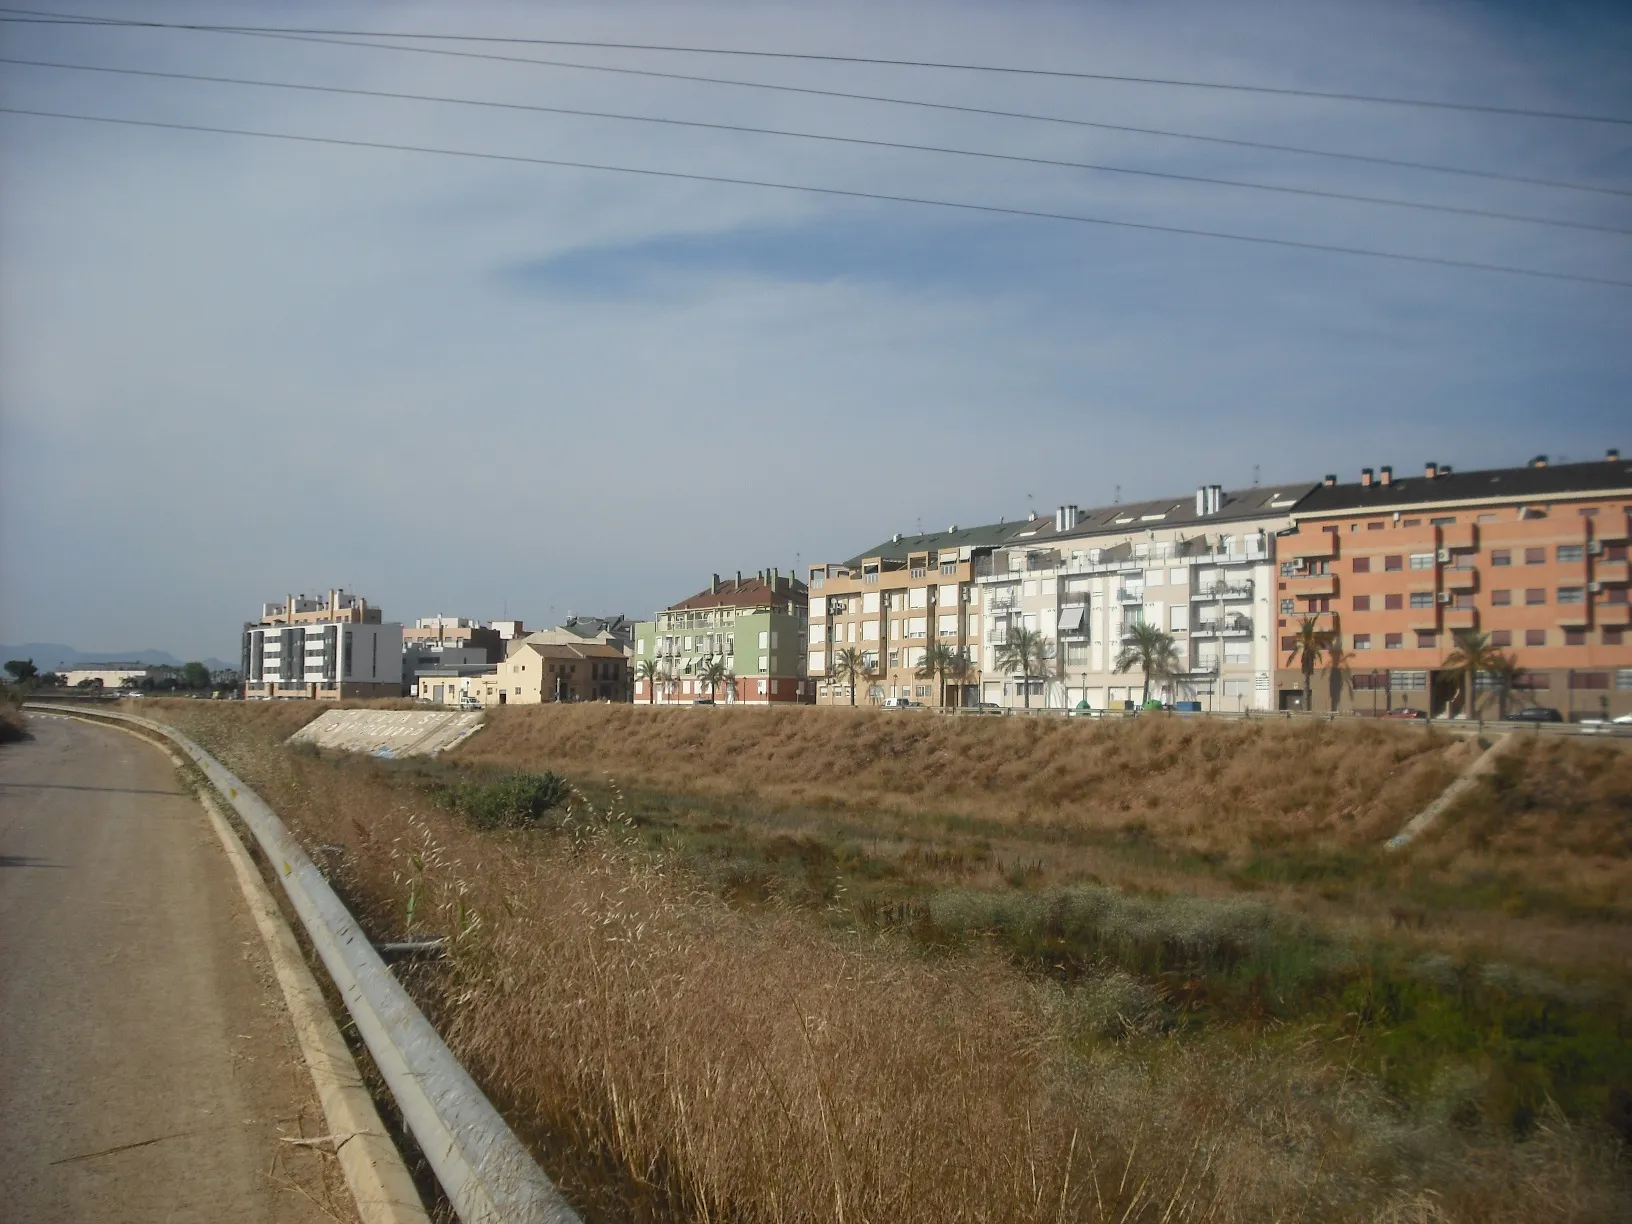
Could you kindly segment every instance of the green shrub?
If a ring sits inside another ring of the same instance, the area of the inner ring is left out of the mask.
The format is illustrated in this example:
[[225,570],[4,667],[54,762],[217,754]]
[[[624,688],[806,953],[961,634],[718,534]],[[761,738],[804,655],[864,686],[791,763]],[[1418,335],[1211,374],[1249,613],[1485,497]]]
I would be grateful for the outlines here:
[[446,788],[439,797],[445,805],[457,811],[478,828],[531,828],[550,810],[562,804],[570,794],[569,783],[551,772],[537,773],[512,771],[487,780],[460,782]]

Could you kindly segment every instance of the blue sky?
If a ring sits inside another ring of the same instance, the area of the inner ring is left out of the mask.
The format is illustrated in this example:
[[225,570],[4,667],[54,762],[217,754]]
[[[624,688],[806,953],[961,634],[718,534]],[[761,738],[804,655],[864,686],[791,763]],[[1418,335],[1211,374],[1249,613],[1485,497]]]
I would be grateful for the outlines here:
[[[0,116],[0,638],[234,656],[237,624],[274,595],[344,584],[404,619],[441,612],[546,622],[575,610],[646,614],[724,572],[845,557],[894,531],[1023,515],[1028,506],[1166,495],[1209,481],[1231,486],[1435,459],[1465,468],[1629,448],[1632,291],[1088,226],[723,185]],[[142,4],[153,17],[718,45],[1039,66],[1632,115],[1632,13],[1619,4],[1247,3],[1234,4],[789,4]],[[4,66],[0,102],[13,106],[410,143],[920,196],[1632,279],[1632,237],[1066,169],[643,124]],[[1345,191],[1632,228],[1632,199],[1066,126],[647,78],[193,33],[0,25],[3,56],[392,90],[801,130]],[[1632,127],[1071,80],[606,50],[502,48],[503,53],[884,94],[1457,165],[1632,190]],[[132,8],[77,1],[62,11],[128,15]]]

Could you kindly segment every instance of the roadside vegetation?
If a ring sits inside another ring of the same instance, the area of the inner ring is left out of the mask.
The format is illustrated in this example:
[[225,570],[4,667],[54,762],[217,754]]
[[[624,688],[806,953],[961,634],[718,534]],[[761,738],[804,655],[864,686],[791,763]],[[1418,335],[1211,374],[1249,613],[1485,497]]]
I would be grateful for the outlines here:
[[155,701],[142,711],[174,722],[246,777],[310,843],[341,847],[335,880],[378,936],[429,927],[452,938],[453,956],[414,986],[460,1056],[593,1217],[667,1219],[1596,1221],[1626,1218],[1632,1095],[1627,916],[1618,906],[1632,806],[1624,749],[1541,738],[1522,747],[1410,852],[1391,857],[1380,845],[1472,759],[1476,744],[1421,727],[1305,722],[955,720],[846,711],[656,711],[582,707],[500,710],[446,762],[391,762],[285,749],[281,741],[319,711],[304,703],[219,706]]

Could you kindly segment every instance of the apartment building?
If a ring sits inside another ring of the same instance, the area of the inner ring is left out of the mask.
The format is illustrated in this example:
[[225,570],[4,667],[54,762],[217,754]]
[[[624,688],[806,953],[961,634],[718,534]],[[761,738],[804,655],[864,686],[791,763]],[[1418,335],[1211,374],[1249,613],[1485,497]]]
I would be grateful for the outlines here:
[[505,654],[504,640],[499,629],[471,618],[438,615],[419,619],[403,630],[404,652],[411,655],[433,657],[449,651],[483,650],[487,662],[497,663]]
[[393,697],[402,695],[402,625],[384,622],[380,609],[369,605],[366,600],[336,588],[322,598],[290,595],[281,603],[264,603],[259,621],[246,623],[241,638],[241,669],[246,699],[297,698],[333,700],[355,697]]
[[[812,693],[806,669],[808,593],[804,583],[774,568],[746,577],[739,571],[734,580],[714,575],[708,588],[657,613],[653,620],[634,625],[634,701],[658,704],[687,704],[710,697],[730,703],[763,705],[808,702]],[[712,689],[700,676],[713,660],[724,663],[728,679],[722,686]],[[659,671],[655,680],[640,676],[643,661],[650,660]]]
[[1059,709],[1085,704],[1093,710],[1131,708],[1143,696],[1142,672],[1116,672],[1115,662],[1136,623],[1157,625],[1172,637],[1180,666],[1151,684],[1150,698],[1171,702],[1196,702],[1201,710],[1236,711],[1272,708],[1275,659],[1273,590],[1276,533],[1291,526],[1291,510],[1316,486],[1304,483],[1226,491],[1216,484],[1198,488],[1194,495],[1086,509],[1071,505],[1059,507],[1052,519],[1031,518],[974,568],[983,614],[981,700],[1009,707],[1028,704],[1024,678],[1001,674],[995,659],[1015,628],[1023,627],[1044,637],[1045,675],[1031,680],[1030,706]]
[[859,651],[869,672],[854,695],[858,703],[877,704],[900,697],[939,705],[941,678],[918,676],[929,645],[949,646],[960,662],[959,674],[948,676],[946,704],[959,707],[979,701],[981,672],[979,591],[975,583],[976,567],[988,561],[994,548],[1023,528],[1022,522],[966,528],[953,525],[943,532],[898,535],[846,562],[810,566],[808,595],[809,641],[807,665],[817,704],[849,704],[852,698],[850,682],[839,674],[837,657],[848,648]]
[[1458,630],[1480,630],[1522,666],[1519,702],[1556,707],[1574,719],[1632,712],[1632,644],[1628,644],[1628,531],[1632,505],[1632,467],[1611,450],[1604,460],[1552,465],[1542,455],[1524,467],[1463,472],[1429,462],[1418,477],[1398,478],[1390,467],[1362,469],[1359,482],[1339,484],[1331,475],[1293,511],[1297,530],[1281,540],[1281,567],[1277,578],[1278,704],[1291,709],[1302,703],[1302,674],[1286,660],[1300,619],[1311,614],[1336,636],[1349,676],[1324,670],[1316,675],[1315,708],[1374,710],[1408,707],[1434,714],[1461,713],[1461,677],[1444,667]]

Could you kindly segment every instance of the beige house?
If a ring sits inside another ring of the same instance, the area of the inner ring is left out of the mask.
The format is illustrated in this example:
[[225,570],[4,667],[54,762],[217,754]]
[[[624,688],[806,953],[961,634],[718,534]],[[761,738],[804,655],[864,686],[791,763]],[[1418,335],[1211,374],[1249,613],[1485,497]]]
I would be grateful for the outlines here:
[[556,643],[536,641],[531,637],[517,644],[491,677],[482,677],[479,684],[474,676],[468,690],[483,705],[534,704],[556,701],[627,701],[629,696],[628,665],[624,652],[616,647],[581,641]]

